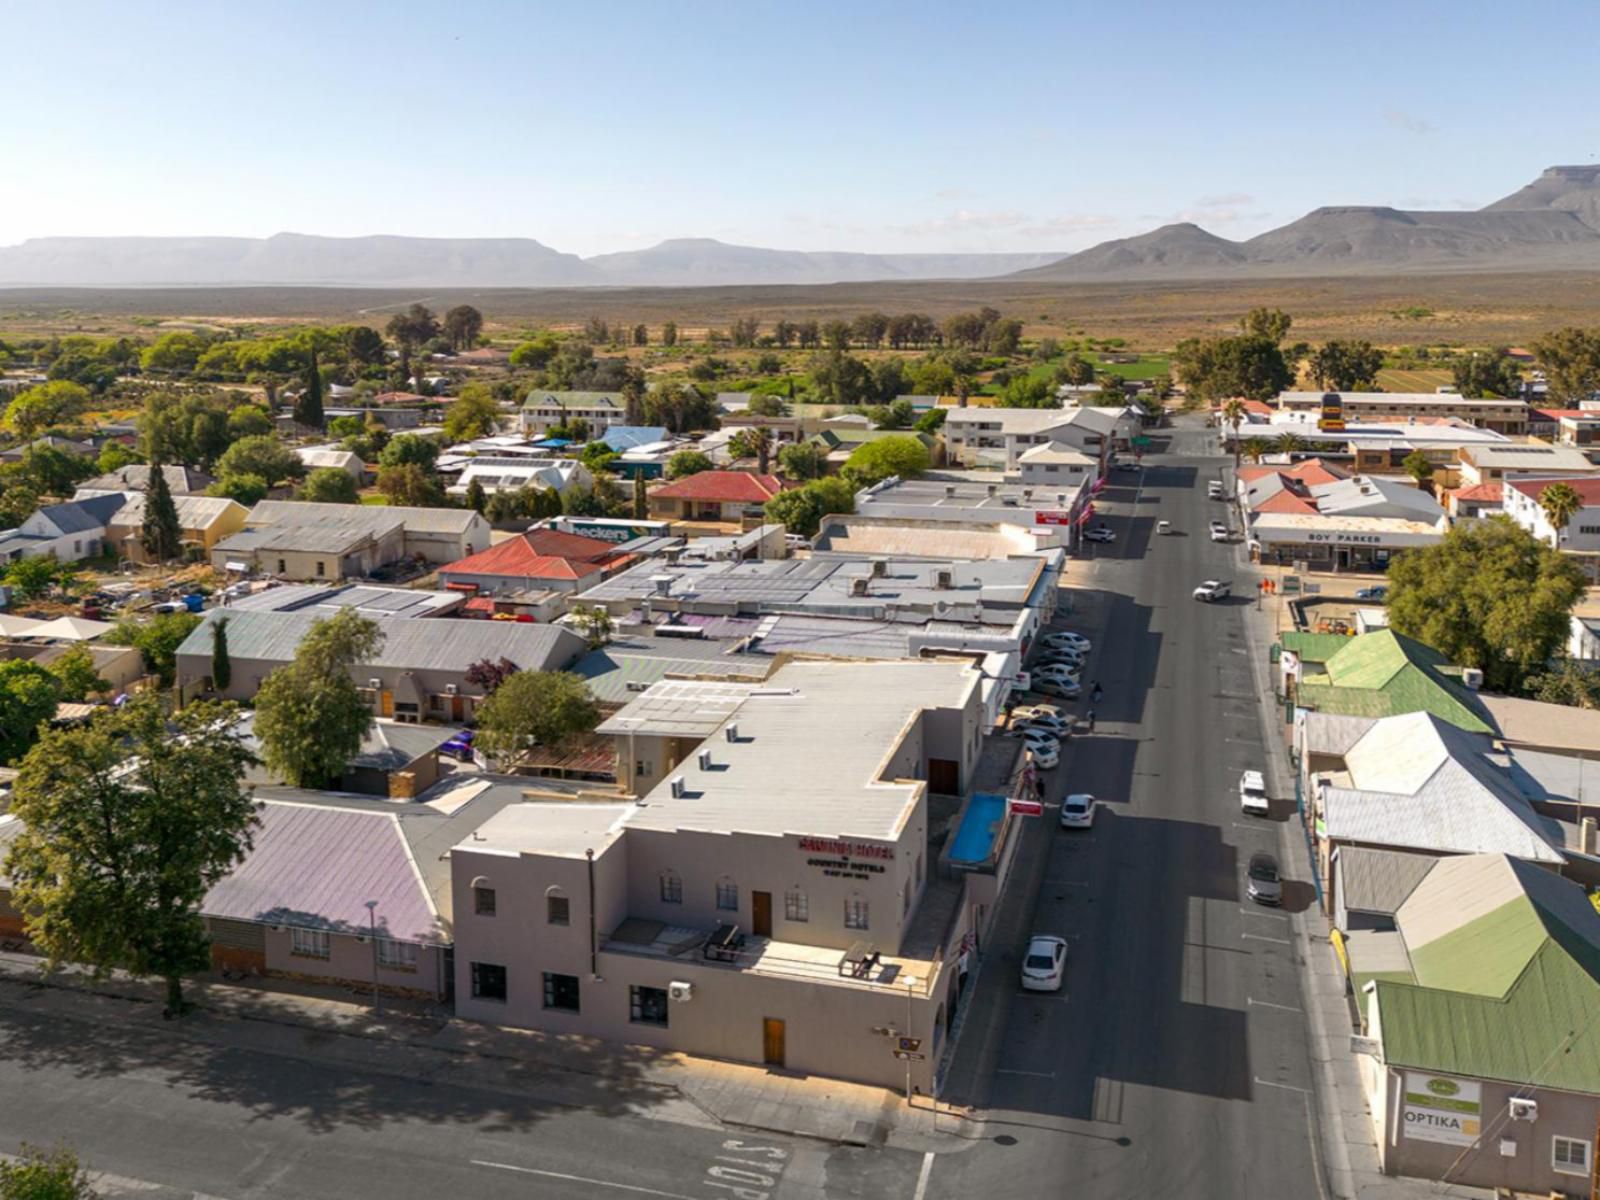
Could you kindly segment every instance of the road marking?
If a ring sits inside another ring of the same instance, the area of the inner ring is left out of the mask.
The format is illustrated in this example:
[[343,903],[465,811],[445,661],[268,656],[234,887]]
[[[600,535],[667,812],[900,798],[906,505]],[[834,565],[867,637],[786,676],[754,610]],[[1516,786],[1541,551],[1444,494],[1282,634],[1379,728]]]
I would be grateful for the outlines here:
[[1250,940],[1259,940],[1287,946],[1294,944],[1289,940],[1248,933],[1242,933],[1242,938]]
[[1259,823],[1248,823],[1232,822],[1233,828],[1243,829],[1258,833],[1267,834],[1271,834],[1276,833],[1276,827]]
[[1019,991],[1016,996],[1023,999],[1062,1002],[1068,1002],[1069,998],[1067,993],[1052,994],[1036,991]]
[[696,1200],[696,1198],[645,1187],[626,1184],[569,1174],[483,1160],[470,1160],[473,1165],[574,1182],[579,1182],[601,1187],[664,1198],[664,1200]]
[[1090,886],[1090,881],[1052,880],[1044,880],[1046,886],[1058,887],[1062,886],[1071,887],[1086,887]]
[[1258,1077],[1254,1077],[1254,1082],[1259,1085],[1279,1088],[1285,1090],[1290,1090],[1305,1095],[1309,1095],[1310,1091],[1306,1088],[1288,1084],[1265,1080]]
[[1054,1072],[1047,1073],[1021,1070],[1001,1069],[997,1068],[995,1073],[1022,1076],[1052,1079],[1056,1077]]
[[1273,912],[1256,909],[1245,909],[1240,907],[1238,911],[1243,915],[1268,919],[1275,919],[1288,921],[1290,917],[1286,914]]
[[1247,998],[1247,1005],[1252,1006],[1265,1007],[1295,1013],[1301,1013],[1303,1010],[1297,1007],[1264,1001],[1258,1001],[1253,998]]
[[927,1190],[934,1158],[934,1154],[931,1150],[924,1153],[923,1161],[920,1169],[913,1200],[923,1200]]

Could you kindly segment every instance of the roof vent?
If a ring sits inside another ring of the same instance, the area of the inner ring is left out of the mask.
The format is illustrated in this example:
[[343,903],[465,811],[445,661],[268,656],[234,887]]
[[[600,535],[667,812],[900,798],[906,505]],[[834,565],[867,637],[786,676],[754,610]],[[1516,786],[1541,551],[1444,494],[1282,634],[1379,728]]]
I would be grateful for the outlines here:
[[1033,497],[1033,488],[1025,488],[1023,491],[1023,500],[1032,502]]
[[950,590],[953,586],[953,572],[948,569],[941,569],[936,572],[935,581],[936,588],[940,590]]
[[648,689],[649,684],[640,680],[629,680],[625,685],[627,691],[632,692],[643,692]]
[[708,771],[712,770],[715,764],[710,749],[701,749],[698,754],[697,759],[700,771]]
[[1464,686],[1470,690],[1477,691],[1482,687],[1484,677],[1481,669],[1473,668],[1463,668],[1461,674],[1461,680]]
[[650,576],[650,581],[654,587],[657,595],[664,596],[669,595],[674,578],[672,575],[659,574]]
[[888,564],[887,560],[881,559],[876,559],[872,561],[871,571],[873,578],[884,578],[888,573]]
[[736,744],[739,740],[739,726],[735,723],[731,723],[725,727],[725,737],[727,742]]
[[957,493],[957,487],[953,484],[947,484],[945,487],[945,498],[954,499]]
[[1059,505],[1065,505],[1067,501],[1067,493],[1056,493],[1056,500]]
[[857,577],[850,580],[850,595],[854,597],[865,597],[868,593],[869,580],[865,577]]
[[675,776],[670,779],[669,784],[671,796],[676,799],[680,799],[684,797],[686,788],[685,781],[682,776]]
[[991,483],[987,485],[986,491],[988,496],[992,499],[997,493],[997,485]]

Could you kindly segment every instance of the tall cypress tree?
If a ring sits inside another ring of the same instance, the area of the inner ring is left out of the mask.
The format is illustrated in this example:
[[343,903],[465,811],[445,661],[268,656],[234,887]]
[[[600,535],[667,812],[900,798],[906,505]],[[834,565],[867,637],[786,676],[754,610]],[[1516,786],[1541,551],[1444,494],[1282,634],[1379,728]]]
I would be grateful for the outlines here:
[[145,491],[146,500],[140,538],[141,545],[149,556],[157,562],[165,562],[177,556],[181,545],[182,533],[176,506],[164,473],[163,464],[154,460],[149,466],[149,476]]
[[213,647],[211,671],[213,687],[218,692],[225,692],[231,681],[231,660],[229,654],[226,630],[228,618],[224,616],[218,619],[213,626]]
[[309,350],[309,358],[304,387],[294,406],[293,415],[297,423],[308,428],[322,429],[325,423],[323,403],[324,388],[314,346]]
[[635,472],[633,491],[633,517],[637,520],[643,520],[648,518],[648,509],[647,490],[645,477],[641,468]]

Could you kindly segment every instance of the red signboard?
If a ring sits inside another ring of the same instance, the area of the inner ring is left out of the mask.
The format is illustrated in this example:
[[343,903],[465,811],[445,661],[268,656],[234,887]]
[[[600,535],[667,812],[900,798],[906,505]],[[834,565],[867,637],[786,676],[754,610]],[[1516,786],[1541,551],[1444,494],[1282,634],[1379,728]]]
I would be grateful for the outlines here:
[[1071,523],[1071,515],[1068,511],[1056,510],[1035,510],[1035,524],[1040,525],[1067,525]]
[[1009,810],[1013,815],[1024,816],[1041,816],[1043,812],[1043,804],[1038,801],[1012,797],[1009,801]]

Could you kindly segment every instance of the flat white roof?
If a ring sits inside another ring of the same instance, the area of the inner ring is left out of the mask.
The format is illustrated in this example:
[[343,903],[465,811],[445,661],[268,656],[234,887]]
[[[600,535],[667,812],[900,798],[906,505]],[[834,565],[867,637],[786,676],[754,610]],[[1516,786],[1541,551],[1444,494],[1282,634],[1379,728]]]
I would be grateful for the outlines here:
[[[884,779],[885,762],[893,756],[913,720],[925,709],[964,707],[981,683],[981,675],[966,663],[890,661],[873,663],[790,663],[754,692],[728,718],[739,727],[737,742],[715,733],[703,746],[711,758],[709,769],[701,769],[698,753],[679,765],[672,778],[682,778],[682,794],[674,797],[671,777],[650,792],[627,820],[629,827],[671,832],[684,830],[888,839],[896,838],[923,785]],[[961,747],[950,747],[948,757],[960,757]]]
[[[1525,407],[1525,401],[1518,399],[1468,399],[1456,393],[1335,392],[1345,404],[1379,404],[1399,406],[1419,406],[1448,405],[1452,407]],[[1278,401],[1280,405],[1307,405],[1320,408],[1324,392],[1296,391],[1279,393]]]
[[1360,541],[1383,545],[1426,545],[1439,540],[1445,534],[1442,525],[1395,518],[1371,517],[1345,517],[1295,513],[1267,513],[1257,516],[1251,523],[1250,536],[1256,540],[1353,542]]
[[528,802],[512,804],[491,818],[455,848],[465,851],[516,856],[526,853],[582,858],[588,850],[600,851],[618,837],[621,820],[632,810],[632,805],[573,802]]

